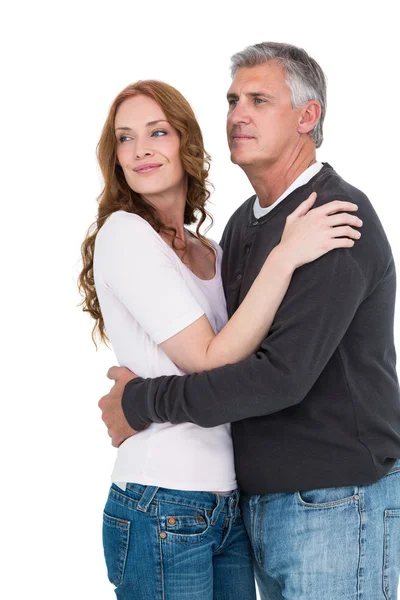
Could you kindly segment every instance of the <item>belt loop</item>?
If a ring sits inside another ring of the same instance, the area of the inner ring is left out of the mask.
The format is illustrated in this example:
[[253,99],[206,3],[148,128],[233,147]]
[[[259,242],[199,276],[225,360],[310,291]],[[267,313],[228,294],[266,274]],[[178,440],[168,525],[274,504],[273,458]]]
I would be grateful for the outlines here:
[[237,515],[239,500],[239,494],[238,490],[235,490],[230,494],[228,502],[229,508],[229,513],[233,518],[233,522],[235,522]]
[[226,500],[228,499],[228,496],[221,496],[218,494],[216,494],[217,498],[217,505],[214,509],[211,515],[211,525],[215,525],[219,516],[219,514],[223,508]]
[[159,488],[159,487],[150,486],[146,486],[146,487],[142,495],[142,496],[137,505],[137,509],[143,512],[147,512],[148,508]]
[[220,495],[216,494],[217,499],[217,503],[216,506],[213,511],[211,517],[211,525],[214,526],[218,518],[220,512],[223,506],[222,498]]
[[239,500],[240,502],[240,492],[239,490],[235,490],[233,493],[233,497],[232,501],[233,505],[234,521],[235,522],[237,517],[240,515]]

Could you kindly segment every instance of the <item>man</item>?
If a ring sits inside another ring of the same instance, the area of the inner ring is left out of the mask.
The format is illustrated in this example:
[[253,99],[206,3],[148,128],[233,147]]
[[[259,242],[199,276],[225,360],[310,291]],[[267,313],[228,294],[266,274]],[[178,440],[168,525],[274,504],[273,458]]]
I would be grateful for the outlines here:
[[319,65],[300,48],[284,44],[262,43],[233,55],[227,131],[232,161],[243,169],[257,193],[234,212],[220,241],[224,251],[222,271],[229,316],[238,308],[271,249],[279,242],[287,216],[313,191],[317,191],[317,206],[339,198],[357,203],[363,224],[362,237],[352,249],[338,249],[297,270],[273,324],[258,352],[247,360],[202,373],[142,380],[126,369],[112,368],[108,375],[116,381],[114,388],[99,403],[114,446],[152,422],[192,422],[207,428],[232,421],[237,478],[244,495],[242,502],[243,515],[253,548],[257,580],[262,599],[329,600],[396,598],[400,561],[400,407],[393,334],[395,295],[395,270],[391,250],[376,213],[364,194],[341,179],[330,165],[316,162],[316,149],[321,145],[326,102],[325,78]]

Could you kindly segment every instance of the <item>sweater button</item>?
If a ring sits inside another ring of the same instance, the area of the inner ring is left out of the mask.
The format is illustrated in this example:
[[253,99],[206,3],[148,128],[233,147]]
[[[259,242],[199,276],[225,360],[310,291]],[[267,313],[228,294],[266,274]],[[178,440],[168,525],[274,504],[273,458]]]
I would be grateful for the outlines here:
[[258,225],[258,221],[257,220],[252,222],[252,226],[257,226]]
[[236,281],[237,279],[238,281],[242,279],[242,275],[240,274],[239,273],[236,277]]

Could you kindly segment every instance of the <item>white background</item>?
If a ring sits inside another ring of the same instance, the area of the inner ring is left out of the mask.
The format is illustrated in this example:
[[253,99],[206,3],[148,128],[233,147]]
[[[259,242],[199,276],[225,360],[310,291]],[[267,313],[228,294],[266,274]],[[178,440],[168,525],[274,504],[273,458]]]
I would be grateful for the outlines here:
[[238,167],[230,164],[225,135],[226,91],[230,84],[229,59],[234,52],[259,41],[284,41],[303,46],[322,66],[328,77],[328,107],[324,144],[317,155],[370,197],[385,227],[396,259],[400,263],[399,208],[398,27],[394,1],[371,4],[355,1],[322,3],[250,1],[156,2],[42,2],[15,2],[0,16],[2,136],[1,158],[2,356],[1,406],[2,512],[1,543],[7,552],[0,584],[0,596],[8,600],[36,596],[42,599],[110,599],[115,596],[106,578],[101,546],[101,521],[114,455],[96,403],[109,388],[106,371],[115,361],[112,351],[102,348],[97,354],[91,340],[91,319],[79,309],[76,279],[80,266],[80,244],[95,217],[101,182],[95,159],[95,147],[111,101],[124,86],[140,78],[161,78],[178,88],[191,103],[203,129],[206,145],[213,158],[211,178],[216,187],[210,208],[216,219],[210,236],[218,241],[230,213],[252,193],[249,183]]

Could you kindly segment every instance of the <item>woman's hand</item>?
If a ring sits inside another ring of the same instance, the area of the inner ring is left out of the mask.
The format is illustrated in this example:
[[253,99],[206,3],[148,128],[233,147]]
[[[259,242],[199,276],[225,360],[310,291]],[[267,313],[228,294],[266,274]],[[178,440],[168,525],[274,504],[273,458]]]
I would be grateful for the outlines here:
[[359,207],[354,203],[343,201],[333,201],[315,209],[311,209],[316,199],[317,195],[314,191],[296,210],[287,217],[286,222],[280,244],[275,248],[293,269],[297,268],[316,259],[335,248],[351,248],[361,236],[360,232],[353,227],[362,227],[362,221],[357,216],[349,214],[345,211],[356,211]]

